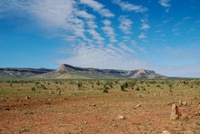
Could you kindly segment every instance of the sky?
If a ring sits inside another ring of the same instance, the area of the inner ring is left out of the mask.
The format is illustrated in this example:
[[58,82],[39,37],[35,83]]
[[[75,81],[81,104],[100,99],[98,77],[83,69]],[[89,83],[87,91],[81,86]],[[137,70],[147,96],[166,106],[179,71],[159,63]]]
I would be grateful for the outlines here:
[[43,67],[57,69],[62,63],[82,67],[91,67],[103,69],[116,69],[127,70],[144,69],[153,70],[158,73],[166,76],[187,77],[200,77],[200,0],[0,0],[0,68],[7,67],[27,67],[38,68]]

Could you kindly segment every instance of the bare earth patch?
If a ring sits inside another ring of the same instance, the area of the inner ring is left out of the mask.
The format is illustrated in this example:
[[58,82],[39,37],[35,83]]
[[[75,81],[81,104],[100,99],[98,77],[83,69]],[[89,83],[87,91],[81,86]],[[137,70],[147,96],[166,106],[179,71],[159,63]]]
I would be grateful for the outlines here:
[[[177,93],[174,86],[173,96],[168,94],[167,89],[160,89],[155,86],[146,91],[139,91],[128,89],[127,92],[122,92],[116,88],[110,89],[108,93],[104,93],[100,90],[91,91],[92,89],[77,90],[75,94],[73,90],[62,90],[62,95],[56,95],[52,96],[48,91],[44,91],[46,95],[40,96],[36,95],[32,98],[30,94],[30,99],[20,96],[17,97],[12,95],[1,95],[0,106],[0,133],[44,133],[83,134],[109,134],[107,133],[115,134],[161,134],[165,129],[173,134],[198,134],[200,131],[200,114],[198,110],[200,102],[200,89],[191,89],[187,87],[183,88],[182,86],[177,88]],[[178,103],[179,99],[187,102],[187,105],[179,105],[179,109],[182,115],[178,120],[170,120],[171,108],[173,103]],[[143,97],[138,96],[139,92]],[[154,94],[159,91],[158,95]],[[33,92],[36,94],[38,91]]]

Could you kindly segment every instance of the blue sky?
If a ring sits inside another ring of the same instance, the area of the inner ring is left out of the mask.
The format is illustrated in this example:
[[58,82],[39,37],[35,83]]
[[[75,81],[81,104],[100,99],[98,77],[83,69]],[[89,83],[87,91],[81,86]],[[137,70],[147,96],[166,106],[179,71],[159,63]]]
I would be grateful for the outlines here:
[[138,69],[142,68],[156,71],[158,73],[169,76],[196,77],[200,77],[200,2],[199,0],[55,0],[0,0],[0,68],[5,67],[31,67],[38,68],[42,67],[51,68],[58,68],[63,63],[70,64],[74,66],[102,68],[130,70]]

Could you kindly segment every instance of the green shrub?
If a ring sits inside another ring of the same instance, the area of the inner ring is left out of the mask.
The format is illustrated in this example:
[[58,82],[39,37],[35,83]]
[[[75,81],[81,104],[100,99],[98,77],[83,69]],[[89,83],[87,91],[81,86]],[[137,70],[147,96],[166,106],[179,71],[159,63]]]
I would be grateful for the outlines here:
[[10,84],[10,87],[12,87],[12,81]]
[[79,90],[81,90],[82,86],[83,86],[82,82],[78,82],[77,85]]
[[155,86],[158,87],[162,87],[159,85]]
[[108,89],[104,88],[103,91],[103,93],[108,93]]
[[122,92],[126,91],[125,88],[124,84],[119,87],[121,87],[121,91],[124,91]]
[[47,89],[45,85],[41,84],[41,88],[46,90]]
[[103,93],[108,93],[109,87],[105,85],[104,84]]
[[138,87],[136,87],[136,90],[139,91],[141,89]]
[[36,88],[34,87],[31,88],[32,91],[36,91]]

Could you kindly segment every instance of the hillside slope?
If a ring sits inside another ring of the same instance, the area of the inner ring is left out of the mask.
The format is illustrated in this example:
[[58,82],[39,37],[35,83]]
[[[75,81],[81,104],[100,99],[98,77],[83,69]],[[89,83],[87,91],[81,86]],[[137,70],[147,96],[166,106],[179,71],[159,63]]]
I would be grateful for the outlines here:
[[90,68],[86,68],[76,67],[66,64],[62,64],[58,69],[47,73],[35,76],[33,77],[35,78],[48,79],[46,78],[57,79],[62,79],[66,78],[77,79],[92,79],[92,78],[97,79],[101,79],[120,78],[140,78],[144,79],[153,78],[165,78],[165,76],[163,76],[154,72],[155,71],[141,69],[137,70],[128,71],[124,70],[105,69]]
[[53,71],[52,69],[48,69],[42,68],[38,69],[32,68],[0,68],[0,79],[5,79],[20,78],[27,78],[33,76],[42,74],[47,73]]

